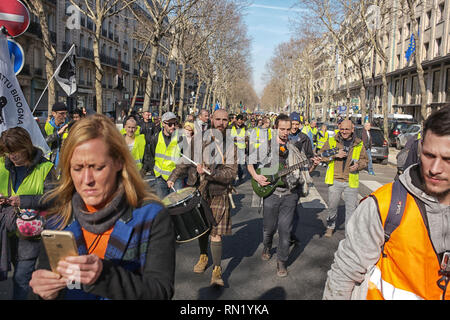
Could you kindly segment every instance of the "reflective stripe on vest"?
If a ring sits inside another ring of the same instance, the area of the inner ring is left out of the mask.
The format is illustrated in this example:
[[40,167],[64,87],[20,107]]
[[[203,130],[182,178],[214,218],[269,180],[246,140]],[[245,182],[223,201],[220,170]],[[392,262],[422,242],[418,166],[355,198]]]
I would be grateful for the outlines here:
[[[256,139],[254,143],[254,148],[260,148],[258,147],[262,144],[260,143],[265,141],[264,137],[268,137],[267,141],[266,142],[270,141],[272,138],[272,133],[270,128],[267,129],[262,129],[264,134],[263,133],[263,139],[260,138],[260,130],[262,130],[258,127],[254,129],[256,134]],[[265,130],[267,131],[267,134],[265,134]]]
[[[44,182],[48,174],[53,166],[53,162],[47,161],[37,165],[29,175],[25,177],[25,178],[18,188],[17,192],[14,192],[14,186],[12,186],[11,195],[39,195],[44,193]],[[8,195],[8,191],[9,173],[5,166],[4,158],[2,157],[0,160],[0,193],[4,195]]]
[[[328,167],[326,172],[325,183],[331,185],[333,184],[334,180],[334,169],[335,161],[333,160],[328,163]],[[352,188],[358,188],[359,186],[359,173],[349,173],[349,187]],[[363,146],[362,142],[359,143],[359,144],[353,147],[352,159],[355,160],[359,160],[361,151]],[[335,148],[337,144],[336,140],[333,136],[328,139],[329,143],[330,149]]]
[[[384,245],[384,249],[373,271],[370,275],[368,287],[367,299],[424,299],[437,300],[442,298],[443,291],[438,287],[437,282],[441,277],[438,273],[440,265],[421,214],[416,202],[411,195],[407,194],[404,212],[401,222]],[[384,227],[388,215],[391,199],[393,183],[389,183],[375,191],[372,196],[376,198],[381,221]],[[450,291],[446,290],[446,300],[450,300]]]
[[140,135],[135,136],[133,148],[131,151],[131,153],[135,161],[136,165],[139,170],[142,169],[142,162],[144,154],[146,142],[145,137],[146,136],[142,134]]
[[234,139],[236,137],[237,142],[235,142],[235,145],[240,149],[244,149],[246,148],[245,139],[245,128],[242,128],[239,134],[237,134],[237,130],[235,126],[233,126],[231,130],[231,135]]
[[325,135],[322,137],[318,137],[317,142],[317,148],[320,149],[324,146],[325,142],[327,141],[329,136],[327,131],[326,133],[325,131]]
[[156,177],[162,176],[166,181],[176,166],[176,161],[181,157],[181,151],[178,145],[178,130],[170,142],[169,146],[166,147],[162,131],[160,131],[158,136],[158,140],[157,145],[155,149],[155,159],[154,172]]

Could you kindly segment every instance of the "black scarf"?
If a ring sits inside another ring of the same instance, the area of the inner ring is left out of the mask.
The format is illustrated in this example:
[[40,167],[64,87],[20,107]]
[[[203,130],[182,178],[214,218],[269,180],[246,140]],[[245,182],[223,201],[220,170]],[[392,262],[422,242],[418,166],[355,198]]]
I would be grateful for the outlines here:
[[128,207],[124,191],[122,186],[120,186],[118,191],[113,199],[102,209],[94,213],[88,213],[86,206],[80,195],[76,191],[74,194],[72,200],[72,208],[75,219],[80,223],[81,227],[90,232],[96,234],[100,234],[108,230],[113,227],[119,218],[127,211]]

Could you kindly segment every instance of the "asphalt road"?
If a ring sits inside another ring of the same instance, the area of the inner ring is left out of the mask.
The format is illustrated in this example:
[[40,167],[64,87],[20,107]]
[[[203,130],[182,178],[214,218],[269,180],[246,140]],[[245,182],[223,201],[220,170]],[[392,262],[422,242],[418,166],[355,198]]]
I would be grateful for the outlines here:
[[[324,183],[325,169],[321,167],[313,173],[314,185],[309,196],[301,199],[297,209],[300,216],[296,234],[300,242],[291,248],[290,256],[287,264],[289,276],[280,279],[276,274],[276,248],[278,241],[277,234],[274,239],[273,257],[268,261],[261,261],[262,245],[262,217],[257,206],[252,206],[252,193],[250,181],[246,181],[237,187],[239,194],[233,196],[237,207],[232,210],[233,234],[223,238],[223,256],[222,265],[225,288],[209,287],[212,269],[210,264],[204,274],[195,274],[192,269],[198,258],[199,252],[197,240],[177,245],[175,291],[174,300],[321,300],[325,280],[339,242],[344,238],[343,221],[344,208],[342,201],[339,208],[338,227],[332,238],[324,238],[327,201],[327,187]],[[391,164],[386,165],[374,164],[376,175],[372,177],[365,172],[360,173],[360,199],[382,185],[393,180],[397,169]],[[11,279],[0,283],[0,300],[9,299],[11,295]]]

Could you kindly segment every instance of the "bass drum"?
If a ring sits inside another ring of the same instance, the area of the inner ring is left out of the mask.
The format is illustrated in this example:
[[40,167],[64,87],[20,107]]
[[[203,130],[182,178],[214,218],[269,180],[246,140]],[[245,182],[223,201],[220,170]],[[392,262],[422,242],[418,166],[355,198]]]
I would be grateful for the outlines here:
[[179,190],[166,196],[162,201],[167,208],[174,224],[176,235],[176,242],[181,243],[188,242],[198,238],[208,232],[211,226],[210,222],[207,215],[208,211],[202,198],[199,191],[195,188],[191,187],[187,187]]

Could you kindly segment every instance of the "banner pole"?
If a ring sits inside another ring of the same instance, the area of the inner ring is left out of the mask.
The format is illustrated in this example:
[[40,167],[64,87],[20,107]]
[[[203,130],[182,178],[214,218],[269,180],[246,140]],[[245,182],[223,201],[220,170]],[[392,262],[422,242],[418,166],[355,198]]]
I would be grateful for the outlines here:
[[72,49],[75,45],[76,44],[72,44],[72,46],[66,54],[64,58],[62,60],[52,76],[48,82],[37,102],[34,107],[32,111],[32,114],[34,114],[35,110],[37,107],[49,85],[55,76],[59,71],[62,65],[67,58]]

